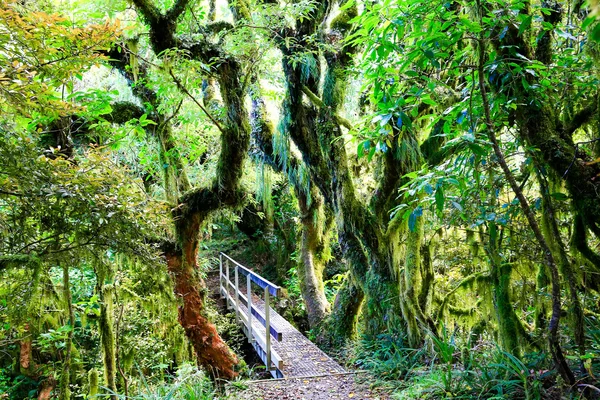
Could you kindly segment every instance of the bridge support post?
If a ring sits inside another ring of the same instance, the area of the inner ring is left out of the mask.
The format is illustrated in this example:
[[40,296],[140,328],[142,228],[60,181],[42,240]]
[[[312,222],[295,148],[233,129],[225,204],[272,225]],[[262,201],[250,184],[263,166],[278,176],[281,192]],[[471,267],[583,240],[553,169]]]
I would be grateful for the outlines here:
[[249,342],[251,345],[254,341],[252,323],[252,304],[251,281],[251,277],[249,273],[247,276],[247,298],[248,320],[248,334]]
[[271,343],[270,320],[270,298],[269,287],[267,286],[264,290],[265,312],[265,323],[266,353],[266,363],[267,371],[271,371]]

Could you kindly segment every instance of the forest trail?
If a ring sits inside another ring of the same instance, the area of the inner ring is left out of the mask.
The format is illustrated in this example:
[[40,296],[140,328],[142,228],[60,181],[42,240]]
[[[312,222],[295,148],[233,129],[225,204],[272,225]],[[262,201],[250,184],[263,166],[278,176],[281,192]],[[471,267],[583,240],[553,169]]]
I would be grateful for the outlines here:
[[338,374],[318,377],[303,377],[249,382],[244,390],[240,390],[232,386],[228,388],[228,398],[238,400],[336,400],[340,399],[379,400],[390,399],[387,393],[372,391],[366,382],[361,382],[359,376],[355,374]]

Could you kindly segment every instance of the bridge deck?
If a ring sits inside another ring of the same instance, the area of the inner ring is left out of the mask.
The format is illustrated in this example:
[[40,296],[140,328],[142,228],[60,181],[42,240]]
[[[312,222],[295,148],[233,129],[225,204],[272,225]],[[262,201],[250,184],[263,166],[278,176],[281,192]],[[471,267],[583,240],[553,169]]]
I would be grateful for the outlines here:
[[[271,324],[277,331],[282,333],[282,341],[272,340],[271,347],[283,359],[283,368],[281,371],[284,378],[290,378],[307,376],[324,375],[347,372],[347,371],[321,350],[274,310],[272,307],[270,312],[271,320]],[[253,296],[252,302],[254,306],[264,314],[264,301],[257,296]],[[256,331],[264,331],[264,328],[257,319],[253,319],[253,329]],[[247,313],[247,308],[242,304],[239,305],[242,312]]]

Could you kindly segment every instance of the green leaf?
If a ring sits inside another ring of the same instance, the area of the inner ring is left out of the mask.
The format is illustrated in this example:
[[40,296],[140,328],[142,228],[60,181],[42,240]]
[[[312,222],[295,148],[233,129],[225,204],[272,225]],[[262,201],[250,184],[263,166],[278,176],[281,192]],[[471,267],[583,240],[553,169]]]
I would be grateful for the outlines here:
[[528,15],[524,17],[519,27],[518,36],[521,36],[531,25],[532,20],[532,16],[530,15]]
[[421,216],[422,214],[422,207],[418,206],[410,213],[408,221],[408,226],[411,232],[415,232],[416,230],[416,226],[417,218]]
[[597,42],[600,42],[600,24],[598,24],[591,30],[590,35],[590,39]]
[[461,212],[463,211],[463,207],[457,202],[455,201],[451,201],[451,203],[457,210]]
[[441,217],[442,213],[444,207],[445,199],[444,191],[442,186],[439,186],[436,191],[435,196],[436,207],[438,215],[439,216]]
[[550,194],[551,197],[555,199],[560,201],[564,201],[568,200],[568,196],[566,194],[558,192]]

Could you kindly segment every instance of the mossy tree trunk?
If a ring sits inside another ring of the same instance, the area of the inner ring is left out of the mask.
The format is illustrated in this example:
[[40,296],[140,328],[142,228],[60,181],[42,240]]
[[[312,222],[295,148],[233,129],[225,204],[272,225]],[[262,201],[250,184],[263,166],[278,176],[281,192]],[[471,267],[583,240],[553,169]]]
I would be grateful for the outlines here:
[[323,323],[322,328],[318,331],[317,341],[321,344],[332,349],[340,349],[345,345],[347,340],[351,340],[356,338],[358,318],[359,312],[363,304],[364,298],[364,292],[355,284],[355,280],[351,276],[347,275],[344,279],[341,286],[336,295],[331,314]]
[[[351,174],[340,124],[349,125],[338,113],[344,101],[348,78],[347,68],[356,49],[348,45],[325,53],[326,71],[321,99],[315,94],[319,92],[320,70],[317,59],[308,60],[302,65],[294,65],[289,60],[293,59],[297,51],[304,51],[311,45],[307,39],[322,26],[321,19],[327,20],[325,3],[319,3],[310,20],[298,21],[294,30],[285,31],[288,36],[293,36],[295,45],[288,47],[282,40],[283,68],[286,80],[286,96],[283,107],[283,128],[298,147],[309,170],[312,184],[317,186],[326,202],[334,212],[340,246],[349,265],[356,290],[365,293],[363,306],[365,325],[364,334],[373,337],[384,332],[404,332],[403,314],[400,303],[404,302],[407,315],[411,310],[411,322],[417,315],[418,321],[413,330],[414,345],[420,340],[422,329],[428,325],[427,319],[420,310],[418,296],[421,290],[404,285],[410,300],[400,290],[400,267],[409,267],[407,284],[423,283],[418,277],[421,267],[420,258],[422,231],[413,235],[414,246],[407,251],[393,248],[399,238],[400,223],[388,224],[389,218],[380,216],[388,213],[396,197],[396,191],[400,186],[401,178],[416,165],[420,166],[422,160],[417,142],[413,140],[404,144],[416,155],[414,164],[403,162],[396,146],[386,154],[386,171],[382,177],[375,201],[368,205],[358,199]],[[346,35],[352,28],[348,22],[357,12],[356,7],[349,7],[331,22],[331,34],[337,37]],[[359,307],[349,307],[344,310],[334,310],[332,315],[337,317],[345,312],[347,321],[354,321]],[[353,331],[335,332],[330,329],[328,333],[335,342],[340,337],[353,335]],[[334,327],[353,328],[353,323],[347,324],[330,324]],[[346,301],[336,301],[334,307],[348,305]],[[312,105],[305,104],[305,95]]]
[[100,304],[100,315],[98,321],[100,336],[104,373],[104,380],[105,386],[109,391],[110,398],[114,400],[118,398],[117,394],[116,379],[116,355],[113,308],[114,284],[114,271],[113,266],[103,260],[98,260],[96,267],[96,289]]
[[579,298],[576,278],[573,265],[568,256],[558,225],[556,211],[552,201],[549,185],[539,166],[536,166],[536,173],[540,187],[543,211],[541,225],[543,233],[555,257],[558,261],[558,266],[560,273],[567,284],[567,288],[570,302],[568,317],[580,357],[585,355],[585,340],[584,331],[585,325],[582,305]]
[[330,312],[330,305],[325,295],[323,279],[323,273],[330,251],[329,242],[332,229],[333,217],[324,203],[321,194],[315,186],[300,177],[300,170],[306,166],[289,151],[289,142],[284,149],[275,150],[273,145],[274,135],[274,129],[272,124],[268,119],[264,101],[261,95],[259,86],[254,82],[251,88],[252,106],[251,114],[252,134],[254,141],[261,151],[262,159],[258,162],[264,162],[275,170],[286,174],[293,187],[301,215],[302,233],[302,238],[300,246],[301,260],[298,271],[302,296],[305,303],[308,318],[311,329],[317,328]]
[[65,344],[65,355],[60,379],[59,390],[59,400],[68,400],[71,398],[70,383],[70,372],[72,361],[72,357],[73,335],[75,327],[75,317],[72,302],[72,298],[70,286],[69,268],[67,264],[62,265],[63,275],[63,299],[68,315],[69,330],[67,336]]
[[329,236],[332,220],[331,216],[326,216],[322,198],[314,187],[311,191],[310,203],[307,202],[307,196],[303,193],[297,193],[302,225],[301,260],[299,268],[300,287],[306,308],[310,327],[314,330],[330,314],[330,305],[325,295],[323,277],[325,265],[330,255],[329,250]]
[[[244,202],[244,194],[240,186],[244,162],[249,145],[250,127],[245,102],[244,84],[240,81],[242,70],[239,61],[205,38],[192,43],[176,36],[177,21],[188,5],[188,0],[178,0],[164,13],[147,0],[133,0],[134,4],[150,29],[150,42],[155,53],[160,54],[169,49],[186,50],[189,57],[213,66],[212,74],[216,79],[227,115],[219,121],[212,117],[198,101],[192,98],[214,123],[221,133],[221,151],[218,162],[215,181],[207,187],[188,190],[177,199],[178,206],[172,211],[175,225],[175,243],[165,248],[168,265],[175,284],[175,292],[181,296],[183,302],[179,319],[198,356],[199,362],[216,377],[230,379],[236,376],[235,367],[237,358],[222,340],[204,313],[204,300],[206,288],[197,271],[198,234],[201,225],[212,212],[227,207],[238,207]],[[171,70],[170,74],[180,90],[190,97],[190,93]],[[214,59],[220,59],[219,63],[213,64]]]
[[[496,135],[496,129],[491,116],[491,109],[487,94],[487,87],[484,68],[486,60],[486,42],[482,34],[478,42],[478,61],[477,65],[478,85],[483,107],[487,136],[491,143],[495,155],[506,179],[517,199],[521,209],[542,251],[545,265],[548,269],[550,277],[552,301],[552,315],[549,326],[548,339],[549,349],[558,371],[562,378],[570,384],[575,384],[575,378],[563,354],[559,339],[559,327],[561,312],[561,290],[559,272],[556,262],[550,247],[541,230],[527,199],[517,182],[507,162]],[[527,47],[514,29],[508,34],[509,40],[513,40],[520,50],[526,51]],[[482,22],[484,9],[480,0],[476,2],[480,13],[480,24],[484,26]],[[536,126],[544,126],[544,120],[540,119],[536,121]],[[538,47],[538,53],[546,54],[545,50]],[[502,47],[501,52],[508,51]],[[542,46],[545,41],[540,41]],[[548,62],[551,60],[539,60]]]

